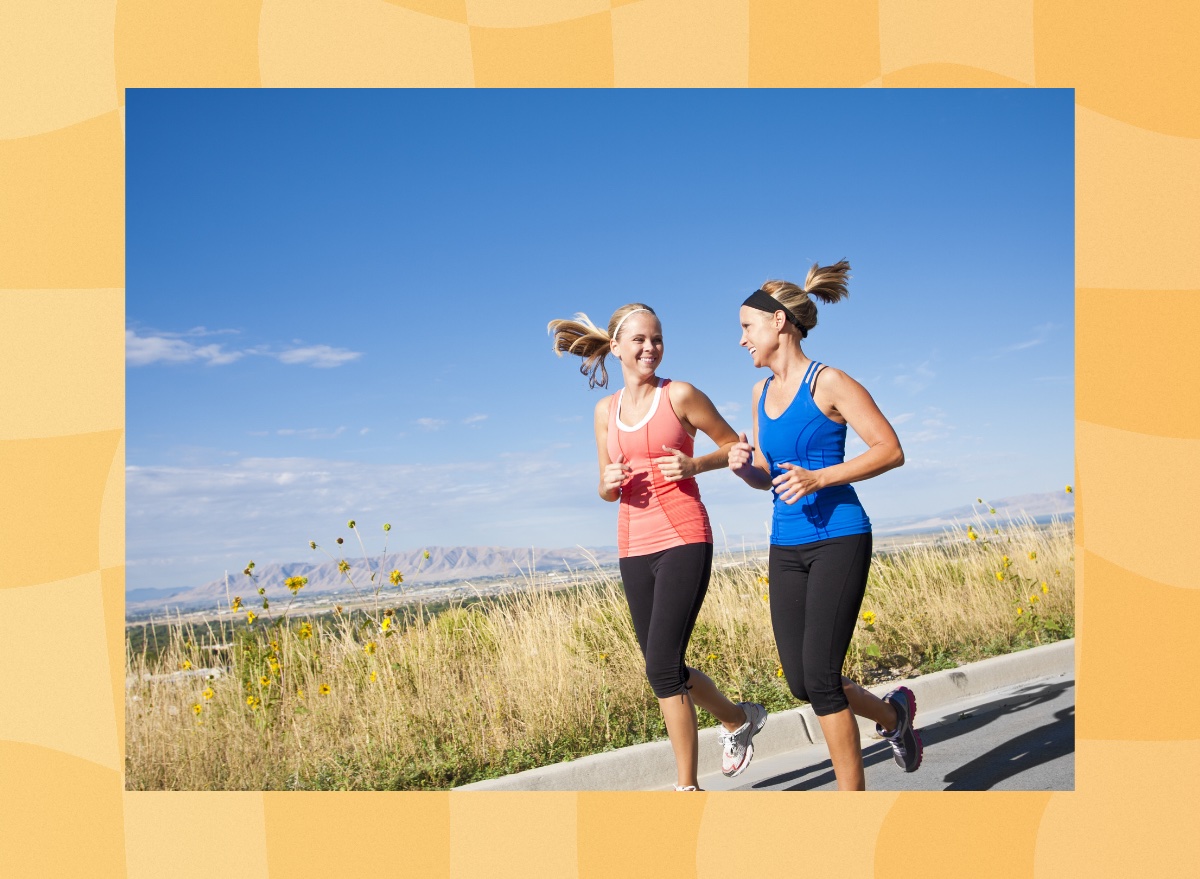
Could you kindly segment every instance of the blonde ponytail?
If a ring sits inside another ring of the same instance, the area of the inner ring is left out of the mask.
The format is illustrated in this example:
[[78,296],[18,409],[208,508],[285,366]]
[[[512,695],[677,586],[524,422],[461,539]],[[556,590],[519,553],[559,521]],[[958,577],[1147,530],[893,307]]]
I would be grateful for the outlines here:
[[657,317],[652,308],[641,303],[630,303],[618,309],[610,319],[607,330],[599,328],[583,313],[577,313],[573,319],[560,319],[549,321],[548,330],[553,336],[552,348],[557,356],[561,357],[565,352],[584,358],[579,371],[589,377],[589,387],[606,387],[609,379],[604,361],[611,349],[610,343],[617,334],[624,319],[635,311],[645,311]]
[[815,262],[809,271],[803,287],[781,280],[768,280],[760,288],[776,299],[799,320],[801,327],[801,338],[807,337],[808,332],[817,325],[817,308],[813,298],[831,304],[847,297],[850,264],[844,259],[832,265],[823,267]]

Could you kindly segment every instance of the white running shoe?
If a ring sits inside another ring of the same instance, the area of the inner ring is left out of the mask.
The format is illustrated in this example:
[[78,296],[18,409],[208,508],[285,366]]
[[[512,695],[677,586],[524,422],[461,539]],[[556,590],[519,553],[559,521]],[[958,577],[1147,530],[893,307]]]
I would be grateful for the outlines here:
[[723,728],[718,733],[723,748],[722,773],[727,777],[734,777],[742,773],[750,763],[753,757],[753,738],[765,725],[767,718],[767,711],[762,704],[750,702],[742,702],[738,705],[746,712],[747,721],[736,730],[731,732]]

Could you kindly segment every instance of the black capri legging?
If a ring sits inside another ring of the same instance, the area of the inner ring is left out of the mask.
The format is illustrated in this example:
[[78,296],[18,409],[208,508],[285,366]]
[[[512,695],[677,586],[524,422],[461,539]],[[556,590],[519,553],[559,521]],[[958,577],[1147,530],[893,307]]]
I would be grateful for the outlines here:
[[842,685],[841,671],[853,634],[865,591],[872,553],[872,534],[868,533],[833,538],[795,546],[770,546],[769,583],[772,624],[782,668],[792,693],[799,699],[808,701],[817,715],[829,715],[849,707]]
[[713,551],[711,542],[677,546],[652,554],[622,558],[619,563],[625,592],[639,645],[645,660],[647,678],[656,697],[665,698],[684,693],[689,687],[684,657],[693,627],[709,584]]

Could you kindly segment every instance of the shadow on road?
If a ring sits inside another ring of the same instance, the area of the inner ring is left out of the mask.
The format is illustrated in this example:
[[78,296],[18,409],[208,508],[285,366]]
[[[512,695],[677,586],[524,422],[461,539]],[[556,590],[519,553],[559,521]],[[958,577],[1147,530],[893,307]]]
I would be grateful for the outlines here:
[[1075,725],[1074,706],[1069,706],[1054,714],[1055,721],[1010,740],[945,775],[943,780],[949,783],[945,790],[987,790],[1006,779],[1058,758],[1073,753]]
[[[1074,705],[1055,713],[1055,721],[1020,735],[952,770],[943,777],[947,790],[989,790],[1006,779],[1074,752]],[[974,706],[969,712],[925,726],[919,726],[927,758],[931,748],[955,738],[977,732],[997,720],[1052,701],[1074,685],[1074,680],[1050,685],[1034,685],[997,699]],[[836,782],[831,762],[827,759],[820,763],[764,779],[753,785],[751,789],[776,788],[794,780],[799,781],[783,790],[812,790]],[[891,746],[881,740],[863,750],[864,768],[893,761]]]

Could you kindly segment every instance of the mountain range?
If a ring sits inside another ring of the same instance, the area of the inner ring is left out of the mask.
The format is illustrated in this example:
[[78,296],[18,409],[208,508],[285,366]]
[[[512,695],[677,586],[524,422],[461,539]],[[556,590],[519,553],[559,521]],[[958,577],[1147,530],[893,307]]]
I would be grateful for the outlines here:
[[416,590],[439,583],[504,576],[519,578],[535,571],[541,573],[592,568],[616,563],[618,558],[616,547],[550,549],[485,546],[481,547],[436,547],[346,560],[350,567],[346,573],[340,571],[338,561],[269,564],[254,568],[252,580],[241,571],[228,573],[228,585],[224,577],[190,588],[171,593],[148,588],[126,593],[126,611],[134,612],[171,608],[182,610],[223,606],[234,596],[241,596],[249,608],[258,605],[257,590],[261,587],[273,602],[290,598],[284,581],[291,577],[308,577],[302,593],[305,597],[336,592],[352,595],[356,589],[366,595],[376,587],[372,577],[382,578],[385,588],[393,588],[388,577],[393,570],[401,571],[404,588]]
[[[964,505],[932,515],[920,515],[886,519],[873,522],[875,533],[880,536],[938,531],[978,520],[987,521],[997,517],[1002,521],[1024,517],[1041,520],[1053,515],[1066,517],[1074,514],[1074,495],[1061,492],[1026,494],[993,500],[990,504],[982,500],[974,505]],[[995,509],[995,514],[990,513],[988,509]]]
[[[348,573],[361,593],[373,592],[372,574],[383,579],[385,588],[392,588],[388,576],[393,569],[402,572],[404,589],[418,590],[441,583],[497,577],[519,578],[533,573],[588,569],[617,564],[618,556],[616,547],[577,547],[554,549],[489,546],[463,547],[438,547],[416,550],[348,560]],[[283,581],[292,576],[308,577],[303,596],[355,592],[335,560],[320,563],[298,562],[265,565],[255,569],[253,582],[241,572],[230,572],[227,585],[224,577],[173,593],[156,589],[129,590],[126,594],[126,613],[142,613],[170,609],[190,610],[225,605],[232,596],[241,596],[249,607],[257,606],[257,588],[263,588],[274,603],[290,598]],[[1073,495],[1059,492],[1021,495],[959,507],[935,514],[877,520],[873,524],[877,536],[935,532],[974,521],[1026,517],[1042,520],[1052,515],[1068,516],[1074,513]],[[746,542],[735,536],[729,538],[731,545],[755,546],[764,543],[761,537]]]

